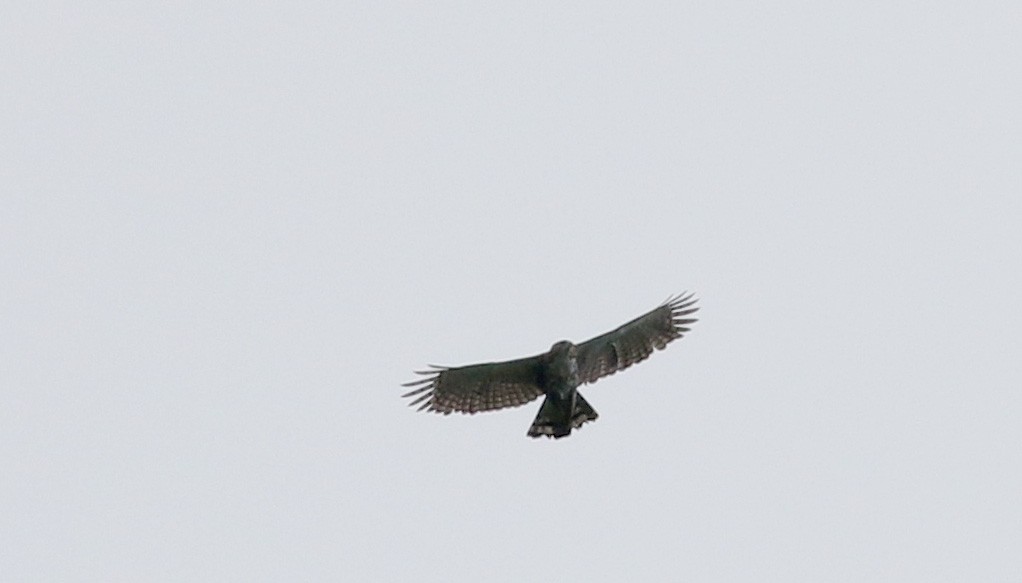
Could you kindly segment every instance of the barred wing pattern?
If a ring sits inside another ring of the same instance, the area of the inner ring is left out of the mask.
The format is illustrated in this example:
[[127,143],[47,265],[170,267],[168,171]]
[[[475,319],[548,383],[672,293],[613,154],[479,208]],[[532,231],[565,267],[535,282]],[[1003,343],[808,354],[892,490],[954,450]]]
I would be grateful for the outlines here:
[[686,317],[700,309],[693,306],[697,300],[693,298],[693,294],[670,297],[657,308],[608,333],[598,336],[578,345],[578,362],[580,382],[591,383],[602,377],[613,374],[647,358],[656,350],[663,350],[667,344],[690,330],[687,326],[694,323],[697,319]]
[[418,411],[427,410],[447,414],[453,412],[470,413],[520,406],[533,400],[545,393],[541,386],[542,364],[541,355],[510,361],[480,364],[454,368],[430,365],[434,370],[416,372],[427,377],[402,385],[409,387],[419,387],[401,396],[406,397],[416,397],[409,405],[420,404]]

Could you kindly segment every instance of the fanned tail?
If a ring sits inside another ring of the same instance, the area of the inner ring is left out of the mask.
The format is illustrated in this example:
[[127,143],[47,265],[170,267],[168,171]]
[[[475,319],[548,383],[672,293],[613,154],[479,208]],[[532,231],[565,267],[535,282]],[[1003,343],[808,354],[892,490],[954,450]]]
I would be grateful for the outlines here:
[[577,391],[574,395],[574,406],[569,410],[571,404],[570,400],[560,398],[555,395],[547,395],[527,435],[536,438],[543,436],[552,437],[557,439],[570,435],[571,431],[580,427],[586,422],[597,420],[598,414],[582,396]]

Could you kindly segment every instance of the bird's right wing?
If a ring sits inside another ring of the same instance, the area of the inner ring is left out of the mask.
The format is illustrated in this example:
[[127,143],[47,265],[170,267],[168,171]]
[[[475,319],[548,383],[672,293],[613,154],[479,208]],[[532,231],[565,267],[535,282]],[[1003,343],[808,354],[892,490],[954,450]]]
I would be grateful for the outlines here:
[[577,359],[580,379],[582,383],[591,383],[602,377],[613,374],[647,358],[657,349],[664,349],[667,344],[690,330],[688,326],[697,320],[688,316],[699,310],[694,305],[696,301],[692,294],[678,296],[670,298],[658,307],[608,333],[598,336],[578,345]]
[[419,405],[418,411],[425,410],[448,414],[452,412],[471,413],[520,406],[533,400],[544,394],[541,384],[542,366],[541,355],[509,361],[456,367],[443,367],[431,365],[432,370],[416,372],[427,377],[402,385],[417,388],[401,396],[414,398],[410,405]]

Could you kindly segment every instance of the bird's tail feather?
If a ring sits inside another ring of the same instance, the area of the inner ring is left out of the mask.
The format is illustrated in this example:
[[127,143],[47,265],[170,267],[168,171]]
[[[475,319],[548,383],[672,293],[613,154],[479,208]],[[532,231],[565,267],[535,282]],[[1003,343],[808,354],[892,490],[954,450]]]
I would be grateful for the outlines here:
[[572,429],[576,429],[588,421],[596,420],[598,415],[580,393],[575,393],[574,406],[569,412],[570,401],[551,395],[546,397],[533,423],[528,432],[528,436],[533,437],[546,436],[556,438],[564,437],[570,434]]

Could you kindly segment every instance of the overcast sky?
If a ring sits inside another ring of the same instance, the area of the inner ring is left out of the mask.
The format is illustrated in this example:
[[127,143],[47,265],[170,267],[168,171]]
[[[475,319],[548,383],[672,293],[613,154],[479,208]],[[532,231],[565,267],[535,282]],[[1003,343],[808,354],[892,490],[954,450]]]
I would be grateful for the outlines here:
[[[1022,311],[1022,14],[1014,2],[723,3],[394,2],[180,3],[20,2],[0,10],[0,576],[11,581],[1022,581]],[[398,396],[417,368],[517,358],[606,332],[684,290],[697,292],[702,309],[692,333],[640,365],[582,390],[601,417],[564,440],[532,440],[524,435],[539,405],[469,417],[414,413]]]

